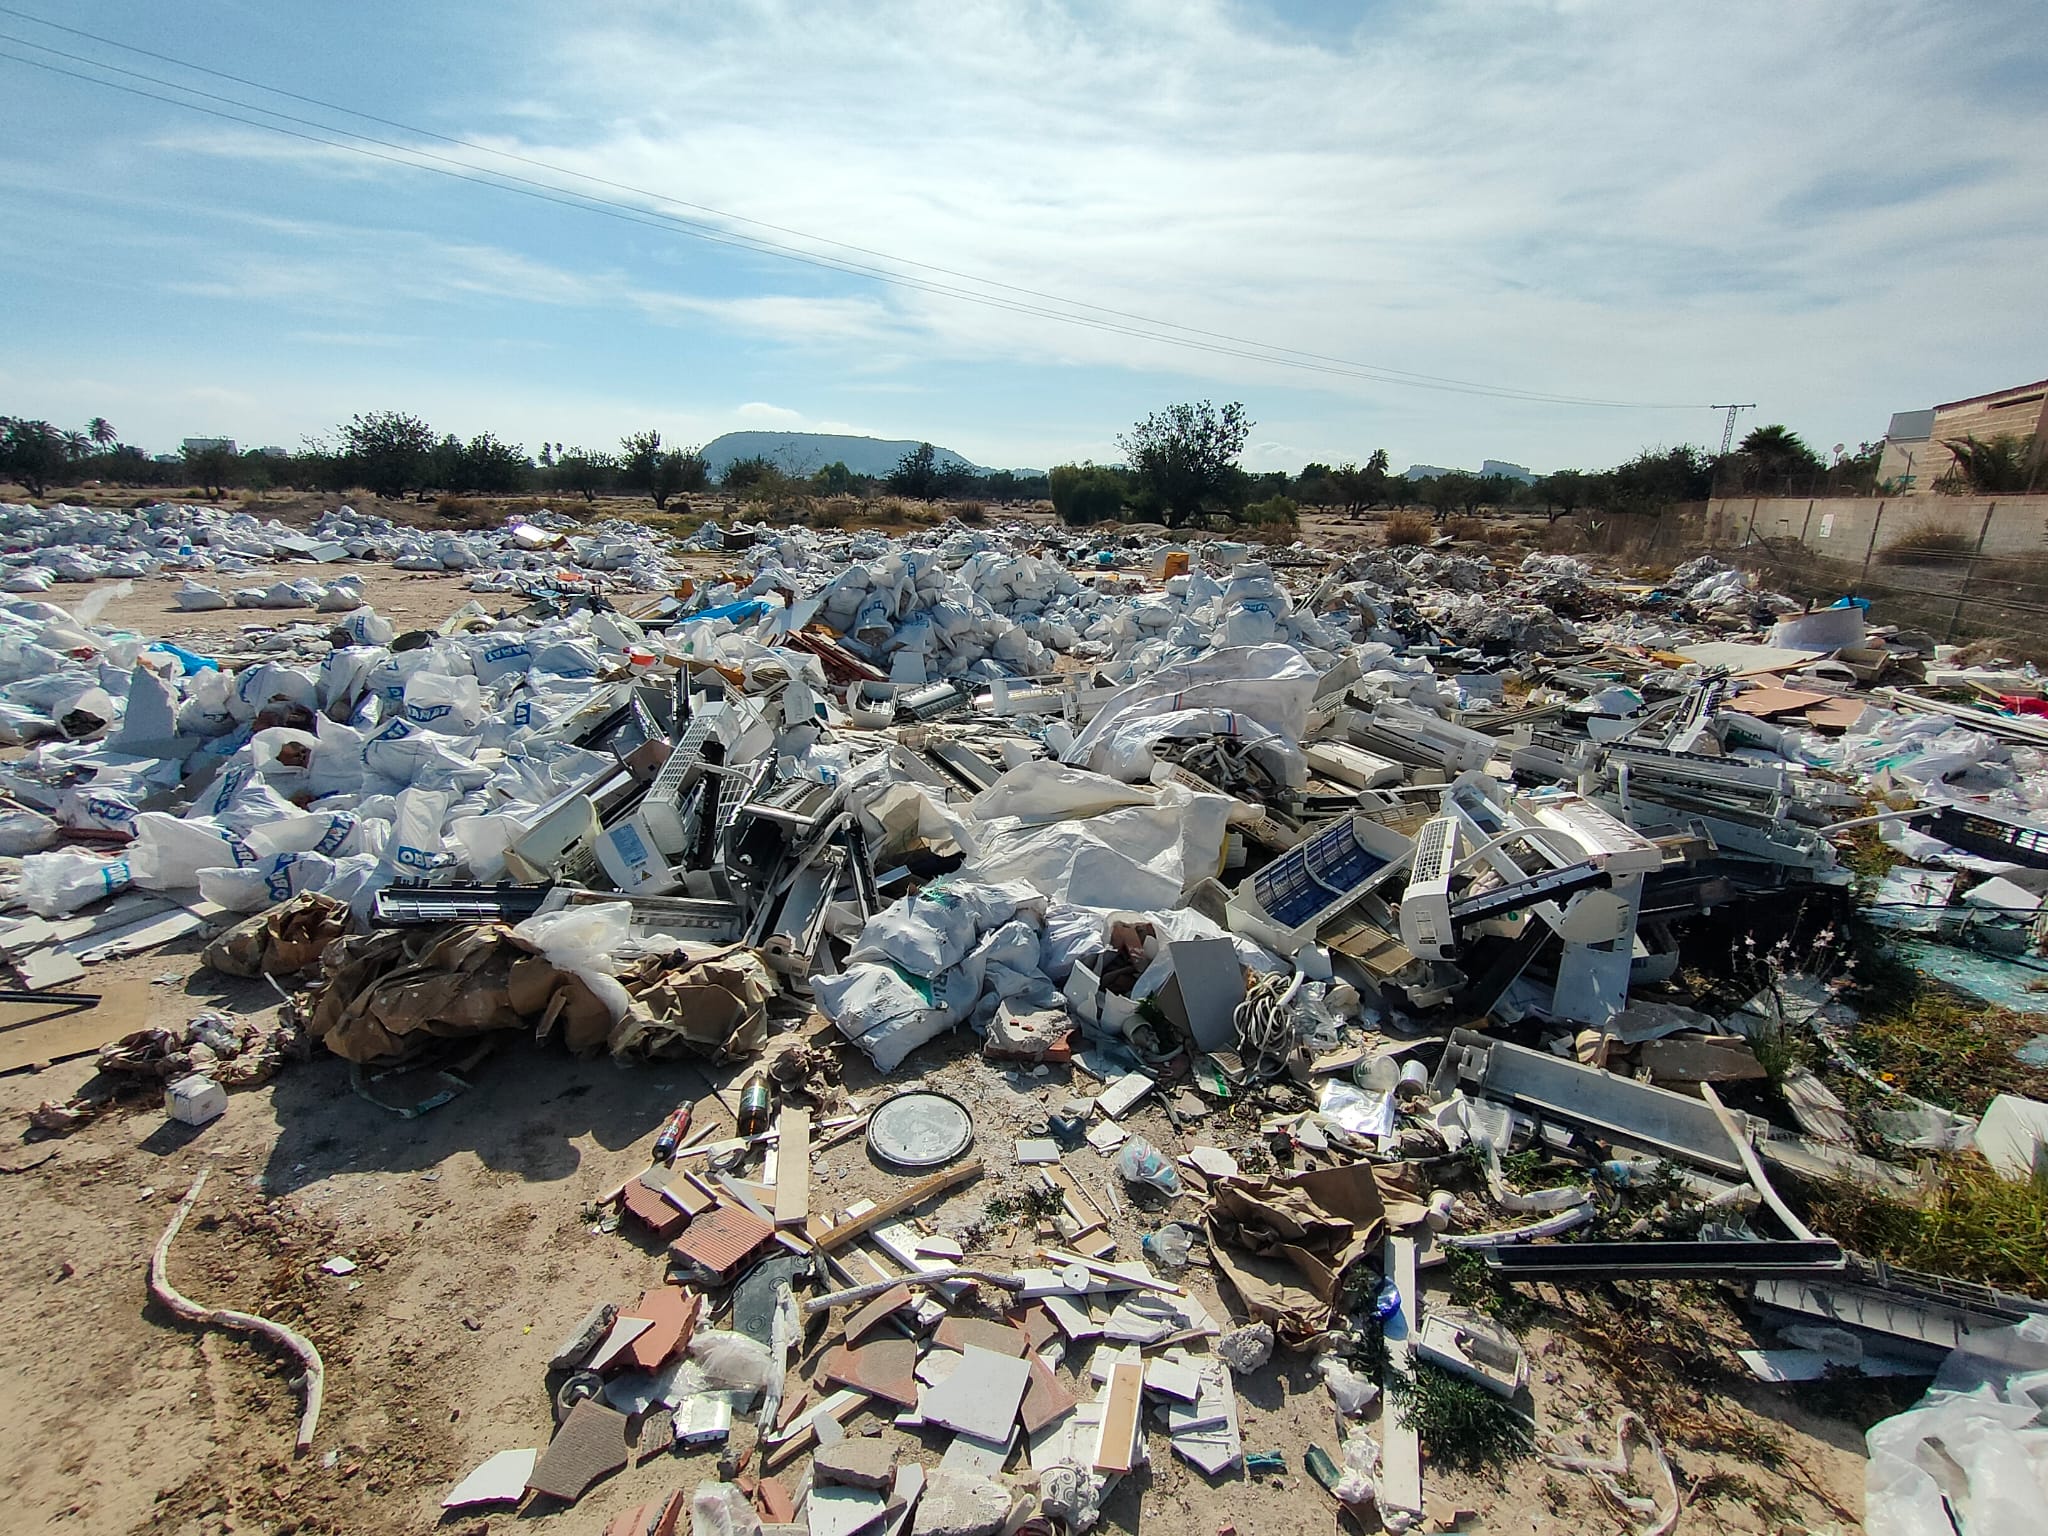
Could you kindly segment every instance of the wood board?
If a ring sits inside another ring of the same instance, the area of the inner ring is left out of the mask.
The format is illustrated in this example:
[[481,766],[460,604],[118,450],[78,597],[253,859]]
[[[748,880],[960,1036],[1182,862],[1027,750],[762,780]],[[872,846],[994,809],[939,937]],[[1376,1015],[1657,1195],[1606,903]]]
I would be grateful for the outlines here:
[[0,1003],[0,1075],[96,1052],[104,1044],[146,1027],[150,1005],[144,983],[116,982],[103,989],[100,1003],[87,1007],[46,1002],[26,1003]]
[[803,1227],[808,1220],[810,1204],[811,1149],[810,1144],[811,1127],[809,1110],[787,1106],[780,1111],[777,1167],[774,1202],[774,1219],[778,1227]]

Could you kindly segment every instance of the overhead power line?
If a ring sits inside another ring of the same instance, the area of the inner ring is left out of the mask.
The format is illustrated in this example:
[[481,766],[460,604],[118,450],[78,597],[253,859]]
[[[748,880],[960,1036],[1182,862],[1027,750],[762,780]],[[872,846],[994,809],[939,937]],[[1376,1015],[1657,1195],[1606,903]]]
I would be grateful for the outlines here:
[[[1056,310],[934,282],[633,205],[434,153],[415,144],[396,143],[0,32],[0,40],[278,121],[266,122],[0,50],[1,58],[110,89],[354,154],[790,261],[866,278],[901,288],[1185,349],[1372,382],[1546,404],[1615,409],[1699,409],[1698,405],[1579,397],[1425,374],[1284,347],[1089,303],[752,219],[376,115],[136,46],[0,5],[3,14],[226,81],[577,180],[894,263],[1067,307]],[[297,132],[283,122],[316,132]]]

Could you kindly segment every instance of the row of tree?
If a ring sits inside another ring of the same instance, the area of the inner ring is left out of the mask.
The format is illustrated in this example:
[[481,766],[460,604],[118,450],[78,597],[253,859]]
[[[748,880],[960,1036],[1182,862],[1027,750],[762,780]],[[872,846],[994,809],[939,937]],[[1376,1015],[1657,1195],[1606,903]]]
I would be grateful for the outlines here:
[[[1117,438],[1122,465],[1064,464],[1047,476],[981,471],[941,461],[932,443],[919,444],[883,478],[854,474],[843,461],[797,476],[758,456],[728,464],[719,482],[728,491],[771,502],[805,497],[894,495],[925,500],[1051,500],[1062,519],[1081,525],[1106,520],[1287,522],[1304,506],[1358,513],[1377,507],[1426,507],[1439,518],[1487,509],[1540,508],[1553,519],[1583,510],[1638,514],[1716,495],[1857,495],[1895,491],[1878,480],[1881,442],[1824,458],[1783,425],[1758,426],[1727,456],[1689,445],[1647,449],[1608,470],[1558,470],[1535,480],[1454,471],[1416,480],[1392,472],[1384,448],[1358,463],[1310,463],[1297,473],[1247,473],[1240,462],[1253,423],[1238,401],[1218,407],[1205,399],[1153,413]],[[0,475],[43,497],[51,487],[96,481],[139,486],[195,485],[216,500],[231,488],[370,493],[377,496],[557,494],[592,500],[617,492],[646,495],[661,509],[675,497],[709,488],[712,470],[699,449],[667,445],[655,429],[627,435],[616,452],[542,442],[537,456],[486,431],[465,441],[401,411],[356,414],[327,440],[308,441],[301,449],[240,452],[213,440],[196,440],[169,463],[126,445],[103,416],[72,432],[26,418],[0,417]],[[1984,444],[1973,438],[1948,445],[1954,463],[1936,490],[2005,495],[2048,487],[2043,445],[2010,438]]]
[[[1247,473],[1239,462],[1252,424],[1238,402],[1219,408],[1205,401],[1175,406],[1146,418],[1116,440],[1125,457],[1122,465],[1066,464],[1052,470],[1048,491],[1061,519],[1080,526],[1105,520],[1162,521],[1175,527],[1199,518],[1249,522],[1289,521],[1305,506],[1357,513],[1377,507],[1428,509],[1439,519],[1486,509],[1542,509],[1552,520],[1584,510],[1640,515],[1719,495],[1857,495],[1897,493],[1877,479],[1883,443],[1870,441],[1824,458],[1781,423],[1756,427],[1726,456],[1691,445],[1648,448],[1620,464],[1601,470],[1562,469],[1535,479],[1452,471],[1414,479],[1391,472],[1386,450],[1375,450],[1364,463],[1308,464],[1299,473]],[[1957,493],[2010,493],[2048,484],[2041,451],[2013,441],[1987,445],[1967,439],[1948,445],[1955,466],[1934,488]]]
[[[145,487],[194,486],[217,501],[230,489],[345,493],[362,489],[389,500],[408,496],[549,494],[578,496],[587,501],[619,492],[649,496],[661,510],[676,496],[708,489],[712,470],[699,449],[666,445],[658,429],[629,434],[614,452],[543,441],[536,456],[485,431],[465,441],[451,433],[437,434],[421,417],[386,411],[355,415],[327,440],[310,440],[298,450],[237,450],[217,440],[195,440],[176,457],[154,458],[123,442],[103,416],[77,431],[62,430],[45,421],[0,416],[0,475],[41,498],[52,487],[96,482]],[[791,475],[764,457],[738,460],[727,466],[719,484],[727,490],[754,496],[870,496],[885,493],[925,500],[979,498],[1006,501],[1043,499],[1049,490],[1045,476],[1000,471],[985,473],[942,461],[927,442],[906,455],[887,477],[858,475],[838,461],[809,475]]]

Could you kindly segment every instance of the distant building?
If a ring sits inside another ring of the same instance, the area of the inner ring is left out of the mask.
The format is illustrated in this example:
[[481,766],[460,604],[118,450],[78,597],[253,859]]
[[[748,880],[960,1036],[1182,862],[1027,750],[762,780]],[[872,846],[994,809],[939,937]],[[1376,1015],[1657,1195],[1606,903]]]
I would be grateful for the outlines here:
[[232,455],[237,452],[237,447],[234,439],[222,437],[198,437],[183,439],[181,443],[181,453],[190,454],[221,449]]
[[[291,450],[280,446],[270,445],[253,451],[259,456],[274,459],[286,459],[291,457]],[[231,450],[233,445],[229,444]]]
[[1887,429],[1878,472],[1879,483],[1891,483],[1900,494],[1926,494],[1954,462],[1945,444],[1971,436],[1987,443],[2007,436],[2038,443],[2048,442],[2048,379],[1918,410],[1894,413]]

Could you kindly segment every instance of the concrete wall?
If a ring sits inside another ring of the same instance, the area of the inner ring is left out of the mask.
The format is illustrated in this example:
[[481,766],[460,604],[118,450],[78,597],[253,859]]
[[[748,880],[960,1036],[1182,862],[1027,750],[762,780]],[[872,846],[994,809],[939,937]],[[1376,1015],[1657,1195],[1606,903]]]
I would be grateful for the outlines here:
[[2048,556],[2048,495],[1985,498],[1917,495],[1891,498],[1813,498],[1795,497],[1727,498],[1709,501],[1706,512],[1708,543],[1713,546],[1739,545],[1753,538],[1796,541],[1832,559],[1861,561],[1873,546],[1880,552],[1912,529],[1930,527],[1962,534],[1987,555]]

